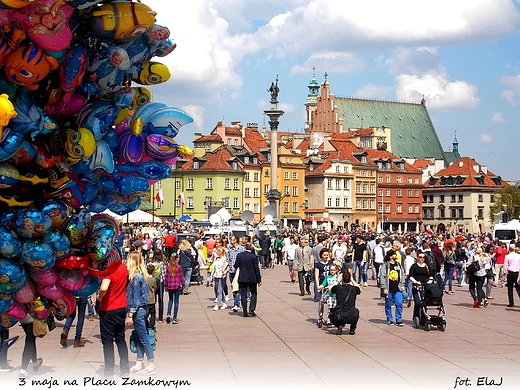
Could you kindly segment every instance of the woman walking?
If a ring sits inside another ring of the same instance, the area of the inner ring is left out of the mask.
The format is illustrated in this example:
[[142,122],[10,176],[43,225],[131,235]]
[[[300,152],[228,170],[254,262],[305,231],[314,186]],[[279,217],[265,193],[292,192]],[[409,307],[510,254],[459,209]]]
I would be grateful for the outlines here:
[[166,270],[165,258],[162,250],[156,249],[153,254],[150,264],[154,265],[155,271],[153,276],[156,280],[157,284],[155,292],[155,300],[158,307],[157,308],[158,313],[157,314],[159,324],[164,322],[163,316],[164,314],[164,277]]
[[213,309],[215,311],[219,310],[220,303],[222,303],[221,309],[226,309],[227,307],[225,301],[224,286],[228,270],[228,263],[226,260],[225,252],[225,248],[219,246],[216,251],[216,256],[214,257],[212,277],[213,281],[216,298],[216,304]]
[[473,299],[473,308],[479,308],[484,307],[488,305],[488,302],[484,295],[483,286],[486,276],[486,264],[491,264],[491,259],[486,255],[481,247],[478,247],[475,251],[475,255],[469,260],[468,264],[468,268],[472,263],[476,262],[478,270],[474,273],[469,275],[469,291]]
[[[137,352],[137,360],[135,365],[130,369],[130,373],[137,373],[147,375],[152,375],[156,374],[156,368],[154,364],[154,353],[149,339],[145,321],[148,314],[148,304],[149,300],[148,293],[148,286],[145,280],[145,276],[147,272],[142,256],[137,252],[131,252],[128,257],[126,264],[128,275],[128,283],[126,293],[128,314],[125,322],[128,327],[133,324],[136,335],[135,341]],[[145,353],[147,357],[148,363],[147,367],[142,366]]]
[[195,254],[193,250],[189,241],[183,239],[179,245],[179,264],[182,268],[183,274],[185,279],[184,290],[184,294],[187,295],[190,293],[188,291],[191,279],[192,271],[193,267],[196,262],[195,258]]
[[[179,303],[179,298],[184,287],[185,280],[183,275],[182,268],[178,263],[178,254],[173,254],[169,263],[166,269],[165,278],[164,276],[165,287],[168,292],[169,301],[168,302],[166,322],[175,324],[179,323],[177,319]],[[172,304],[174,308],[173,319],[171,319]]]
[[448,294],[454,294],[452,287],[453,281],[453,275],[455,267],[455,253],[453,249],[453,244],[454,243],[450,242],[446,244],[446,249],[443,254],[444,276],[445,291],[444,292]]

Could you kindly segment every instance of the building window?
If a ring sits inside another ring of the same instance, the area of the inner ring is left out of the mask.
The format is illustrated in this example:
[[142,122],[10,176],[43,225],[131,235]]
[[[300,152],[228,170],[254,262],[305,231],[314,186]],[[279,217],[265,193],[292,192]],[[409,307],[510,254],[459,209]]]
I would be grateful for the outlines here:
[[349,202],[348,198],[344,198],[343,200],[344,202],[342,203],[344,203],[343,207],[346,208],[350,207],[349,206]]
[[235,190],[239,190],[239,179],[235,178],[233,181],[233,189]]
[[368,200],[363,200],[363,209],[368,209]]
[[224,188],[227,190],[231,189],[230,188],[230,179],[228,178],[225,179],[225,184]]
[[222,197],[223,207],[228,208],[230,208],[230,198],[228,197],[224,197],[223,199]]
[[267,167],[264,171],[264,175],[265,177],[269,177],[269,175],[270,173],[268,168]]
[[386,189],[385,192],[385,196],[389,197],[390,195],[390,189]]
[[260,209],[260,205],[259,203],[255,203],[254,205],[254,209],[253,212],[255,213],[259,213]]
[[194,198],[192,197],[187,197],[187,205],[186,207],[190,209],[194,208]]
[[297,213],[298,211],[298,203],[296,202],[292,202],[292,211],[293,213]]
[[210,189],[214,188],[212,186],[213,183],[212,178],[206,178],[206,189]]
[[479,219],[483,219],[484,217],[484,209],[483,207],[479,207],[477,211],[477,218]]
[[390,176],[386,176],[385,178],[385,182],[388,183],[390,183]]
[[343,168],[344,173],[349,173],[349,167],[348,166],[344,166],[344,170]]
[[266,184],[264,186],[264,194],[267,194],[269,191],[269,186],[270,185]]
[[491,194],[493,195],[490,195],[490,202],[493,203],[495,202],[495,195]]
[[284,202],[284,212],[287,213],[289,212],[289,202]]
[[361,201],[360,199],[356,199],[356,209],[359,209],[357,210],[361,209]]
[[255,197],[259,197],[259,195],[260,197],[259,188],[254,188],[253,191],[253,196]]
[[378,178],[378,183],[382,183],[383,182],[383,178],[384,177],[380,176]]
[[419,179],[418,178],[414,178],[414,184],[418,184],[419,183]]
[[332,189],[333,189],[332,179],[327,179],[327,189],[331,190]]
[[349,187],[349,183],[348,179],[343,179],[343,189],[348,189]]
[[444,217],[445,219],[445,208],[443,207],[441,208],[439,208],[439,218],[443,219]]
[[365,156],[361,156],[361,163],[367,163],[367,157]]
[[409,205],[408,208],[408,212],[409,214],[413,213],[413,206]]
[[231,138],[228,138],[227,141],[227,145],[229,145],[230,147],[231,143]]
[[292,196],[296,196],[294,197],[298,196],[298,186],[293,186],[292,189]]
[[402,205],[397,205],[396,208],[397,213],[402,213]]
[[356,183],[356,193],[360,193],[361,191],[361,185],[360,183]]
[[428,200],[429,203],[433,203],[433,199],[434,199],[433,195],[429,195]]
[[370,193],[373,194],[375,193],[375,184],[370,184]]
[[340,206],[341,208],[340,203],[341,199],[340,198],[336,198],[335,201],[335,207],[339,208]]
[[250,212],[250,203],[245,203],[244,206],[244,210],[249,210]]
[[327,208],[332,208],[332,198],[327,198]]
[[439,201],[440,203],[444,203],[445,201],[445,196],[443,195],[439,195]]
[[175,188],[177,189],[181,189],[181,181],[176,181],[175,184]]
[[253,157],[253,164],[256,165],[258,164],[258,161],[257,157]]
[[451,195],[451,203],[455,203],[456,201],[456,195]]
[[194,170],[198,170],[200,166],[200,165],[199,161],[195,161],[194,160],[193,165]]
[[461,203],[463,202],[463,195],[458,195],[458,202]]
[[188,178],[187,181],[187,189],[189,190],[193,190],[194,188],[194,179],[192,178]]
[[245,188],[244,191],[244,196],[246,197],[250,197],[250,188]]
[[483,202],[483,196],[484,195],[480,194],[478,196],[478,202]]
[[415,197],[419,197],[419,190],[414,190],[414,195]]
[[292,179],[294,180],[298,180],[298,172],[296,171],[295,170],[292,174]]
[[396,195],[397,197],[401,197],[402,195],[402,193],[400,189],[396,190]]
[[284,186],[284,195],[288,196],[289,194],[290,196],[290,187],[288,186]]
[[253,175],[253,180],[256,181],[260,181],[260,174],[259,172],[255,172]]
[[363,193],[368,193],[368,184],[363,184]]
[[248,172],[246,172],[244,176],[244,180],[246,181],[250,181],[250,173]]
[[378,191],[378,196],[383,197],[383,191],[384,190],[380,189]]
[[233,207],[234,209],[238,209],[239,207],[239,198],[235,197],[234,199],[233,197]]
[[383,211],[383,206],[382,204],[378,204],[378,213],[382,213]]
[[402,177],[397,177],[396,180],[397,183],[401,183],[402,181]]
[[285,180],[289,180],[290,176],[290,172],[288,171],[284,171],[284,178]]
[[386,205],[385,207],[385,211],[386,213],[390,213],[391,210],[390,205]]
[[412,178],[410,177],[407,178],[407,183],[410,184],[412,183]]
[[249,164],[250,162],[250,158],[247,156],[244,157],[244,162],[245,164]]
[[232,165],[232,169],[234,170],[238,170],[238,164],[237,162],[233,162]]
[[335,182],[335,187],[336,189],[340,189],[341,187],[341,179],[336,179]]
[[408,197],[412,197],[413,195],[411,194],[413,194],[412,190],[408,190]]
[[414,213],[419,213],[419,207],[420,206],[416,205],[414,207]]

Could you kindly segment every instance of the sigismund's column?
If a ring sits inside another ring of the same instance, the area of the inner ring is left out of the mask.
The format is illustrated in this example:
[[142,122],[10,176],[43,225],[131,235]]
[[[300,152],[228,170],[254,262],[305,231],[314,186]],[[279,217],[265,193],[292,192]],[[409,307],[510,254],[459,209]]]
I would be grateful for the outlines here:
[[277,105],[278,103],[278,95],[280,90],[278,86],[278,75],[276,81],[272,83],[270,88],[268,90],[271,95],[271,101],[270,99],[271,106],[269,110],[265,110],[264,112],[269,118],[269,123],[271,134],[270,144],[271,152],[271,162],[270,189],[267,194],[267,198],[269,202],[269,206],[275,209],[277,214],[272,217],[278,219],[280,215],[279,210],[279,202],[281,198],[281,194],[277,187],[278,187],[278,138],[277,133],[279,122],[279,118],[284,114],[283,110],[278,109]]

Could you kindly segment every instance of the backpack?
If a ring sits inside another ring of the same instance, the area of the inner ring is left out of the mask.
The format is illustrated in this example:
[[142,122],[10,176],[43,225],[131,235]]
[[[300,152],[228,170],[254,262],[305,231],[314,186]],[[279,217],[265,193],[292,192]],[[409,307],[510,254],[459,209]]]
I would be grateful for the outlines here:
[[434,253],[430,251],[427,251],[423,253],[426,255],[425,261],[429,268],[431,275],[435,275],[438,271],[437,266],[437,261],[436,257]]

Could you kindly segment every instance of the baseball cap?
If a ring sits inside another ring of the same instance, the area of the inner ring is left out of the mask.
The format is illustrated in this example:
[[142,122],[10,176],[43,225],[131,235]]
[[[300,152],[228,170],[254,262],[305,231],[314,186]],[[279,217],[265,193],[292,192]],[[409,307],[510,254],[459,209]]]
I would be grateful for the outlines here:
[[144,242],[143,241],[138,239],[139,240],[134,241],[133,245],[136,247],[139,247],[144,246]]

